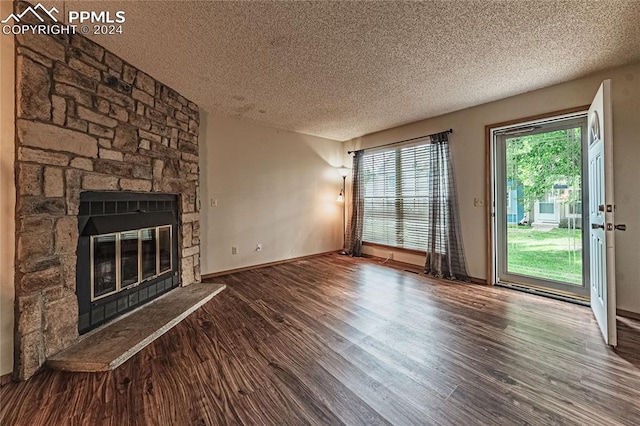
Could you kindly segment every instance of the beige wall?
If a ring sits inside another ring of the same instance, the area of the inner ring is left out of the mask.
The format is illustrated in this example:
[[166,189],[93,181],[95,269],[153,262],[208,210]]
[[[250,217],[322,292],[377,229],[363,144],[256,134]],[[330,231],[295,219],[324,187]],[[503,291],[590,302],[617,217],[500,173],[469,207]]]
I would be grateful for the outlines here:
[[[0,236],[2,240],[0,244],[0,375],[10,374],[13,369],[13,342],[14,262],[15,234],[14,230],[15,222],[14,146],[14,37],[6,35],[0,35]],[[5,17],[12,12],[12,2],[1,1],[0,6],[0,16]]]
[[[364,148],[453,128],[454,132],[450,138],[456,173],[463,237],[469,272],[471,276],[485,279],[486,275],[486,241],[485,208],[474,207],[474,198],[485,198],[485,125],[589,104],[603,79],[612,78],[613,101],[615,188],[617,223],[627,223],[627,232],[619,232],[616,236],[616,255],[618,308],[640,313],[640,225],[637,220],[640,209],[640,125],[640,63],[600,73],[590,77],[561,84],[490,103],[372,134],[344,143],[344,151],[356,148]],[[399,253],[394,253],[393,259],[422,265],[424,257]],[[387,258],[389,251],[367,247],[364,252]]]
[[[201,271],[202,275],[339,249],[342,245],[342,206],[335,201],[342,182],[335,168],[341,166],[342,143],[335,141],[291,132],[212,115],[201,111],[200,142],[201,175],[200,179],[201,215]],[[255,252],[257,242],[264,244],[261,252]],[[212,208],[211,199],[217,199],[218,206]],[[234,245],[239,250],[236,255],[230,254]]]

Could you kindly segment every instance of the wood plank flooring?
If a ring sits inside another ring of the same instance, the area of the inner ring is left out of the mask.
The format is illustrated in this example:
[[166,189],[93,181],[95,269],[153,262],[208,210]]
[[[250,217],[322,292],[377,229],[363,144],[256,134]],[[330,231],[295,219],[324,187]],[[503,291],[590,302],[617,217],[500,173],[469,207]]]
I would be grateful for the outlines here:
[[0,425],[139,425],[210,425],[241,424],[272,425],[470,425],[519,424],[640,425],[640,322],[618,318],[619,346],[615,351],[605,346],[588,308],[505,289],[435,280],[404,270],[402,265],[334,255],[323,256],[215,278],[215,282],[227,284],[226,290],[113,372],[98,373],[71,373],[44,371],[28,381],[0,387]]

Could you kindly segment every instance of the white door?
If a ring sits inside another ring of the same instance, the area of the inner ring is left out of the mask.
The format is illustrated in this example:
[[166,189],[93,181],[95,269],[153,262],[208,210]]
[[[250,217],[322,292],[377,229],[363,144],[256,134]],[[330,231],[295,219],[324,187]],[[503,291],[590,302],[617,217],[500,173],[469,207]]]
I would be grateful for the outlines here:
[[589,210],[590,222],[589,237],[590,269],[590,303],[606,343],[612,346],[617,346],[616,313],[614,214],[615,210],[613,187],[613,150],[611,96],[611,80],[605,80],[601,85],[591,105],[588,116]]

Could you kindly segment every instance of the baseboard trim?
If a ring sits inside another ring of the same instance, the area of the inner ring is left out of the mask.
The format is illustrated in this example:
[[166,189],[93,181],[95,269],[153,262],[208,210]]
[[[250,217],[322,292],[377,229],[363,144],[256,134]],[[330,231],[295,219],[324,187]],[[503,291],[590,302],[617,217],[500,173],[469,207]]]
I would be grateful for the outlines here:
[[268,267],[283,264],[325,255],[335,253],[339,251],[338,249],[325,252],[308,255],[287,259],[260,264],[248,266],[240,268],[228,270],[207,274],[202,275],[202,280],[205,280],[235,273]]
[[640,320],[640,313],[619,309],[617,309],[615,313],[619,316],[628,318],[636,320]]
[[8,373],[4,375],[1,375],[0,378],[0,387],[2,387],[6,385],[12,381],[12,373]]

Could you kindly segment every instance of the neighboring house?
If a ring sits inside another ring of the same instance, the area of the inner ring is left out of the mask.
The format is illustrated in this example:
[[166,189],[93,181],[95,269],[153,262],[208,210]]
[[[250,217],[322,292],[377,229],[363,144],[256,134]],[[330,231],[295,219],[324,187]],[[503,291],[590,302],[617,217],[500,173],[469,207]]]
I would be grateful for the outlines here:
[[[552,190],[540,199],[534,201],[532,212],[529,219],[533,227],[539,229],[546,229],[558,227],[581,227],[581,211],[582,204],[578,197],[572,196],[574,192],[580,191],[580,188],[574,188],[570,187],[566,184],[555,184]],[[563,219],[567,219],[567,224],[565,224]]]
[[522,201],[523,197],[523,186],[515,180],[507,180],[507,223],[510,225],[514,225],[522,222],[525,217],[525,207]]

